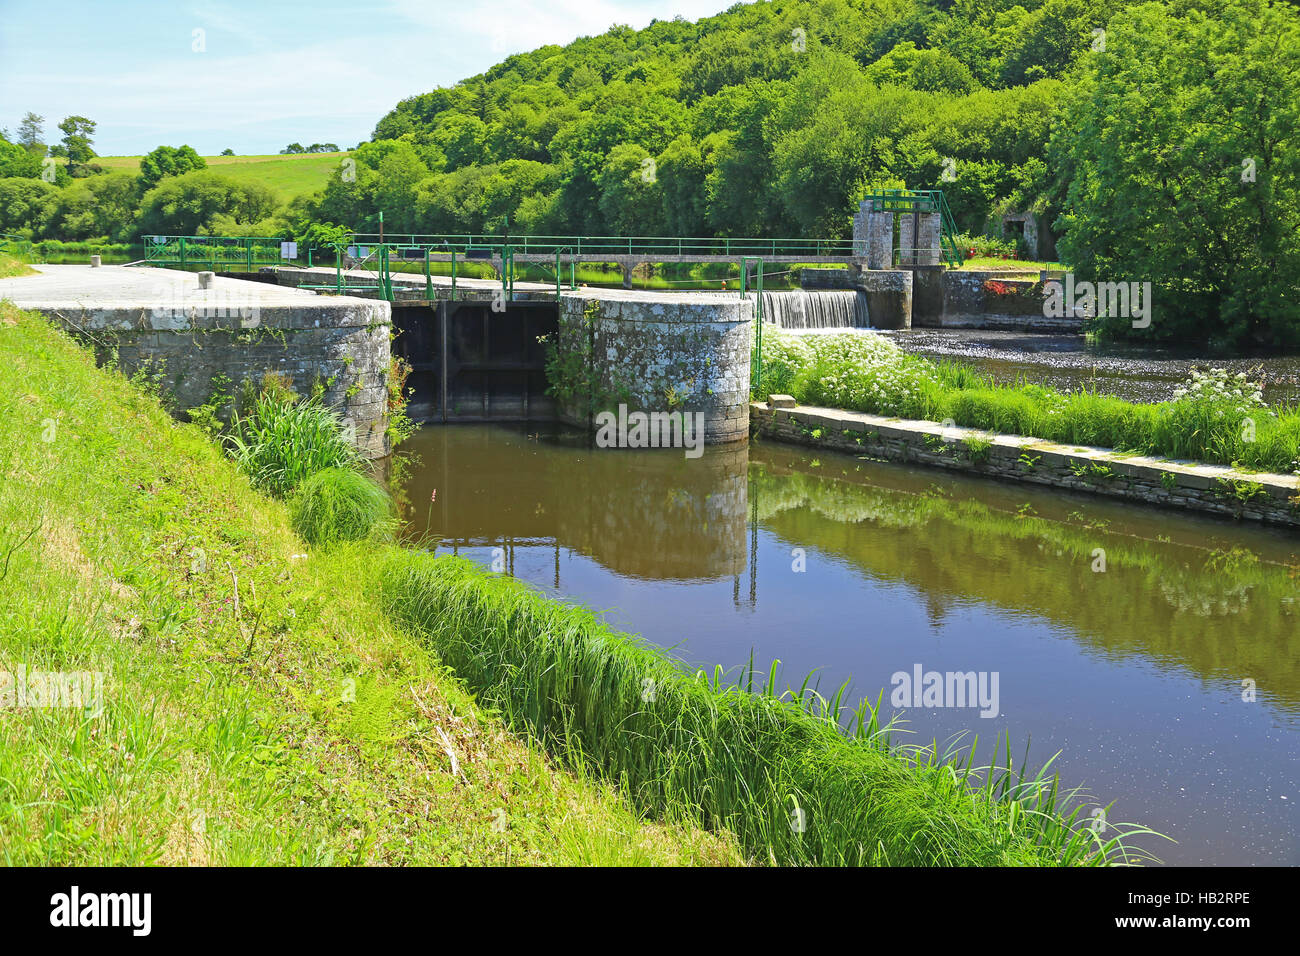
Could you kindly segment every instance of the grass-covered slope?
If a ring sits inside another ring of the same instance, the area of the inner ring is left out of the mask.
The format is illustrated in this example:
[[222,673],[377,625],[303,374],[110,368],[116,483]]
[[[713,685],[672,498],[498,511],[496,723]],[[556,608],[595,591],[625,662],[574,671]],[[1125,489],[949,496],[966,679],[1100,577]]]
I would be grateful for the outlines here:
[[[347,156],[348,152],[234,156],[204,156],[208,170],[241,182],[255,183],[269,188],[280,202],[288,202],[299,196],[313,193],[324,188],[330,177],[339,171],[342,159]],[[139,173],[142,156],[109,156],[95,158],[92,162],[110,171],[125,171],[134,175]]]
[[419,630],[447,663],[516,728],[536,736],[572,764],[611,778],[645,814],[695,822],[736,833],[744,849],[755,858],[781,864],[966,866],[1093,864],[1146,858],[1124,846],[1126,838],[1146,831],[1123,824],[1101,840],[1080,822],[1081,805],[1061,795],[1052,778],[1024,774],[994,757],[992,771],[948,761],[931,748],[892,748],[868,705],[857,710],[851,737],[841,731],[840,702],[806,695],[797,702],[776,694],[774,673],[764,687],[729,685],[720,674],[689,674],[657,650],[628,635],[613,632],[586,609],[562,604],[511,578],[487,574],[467,560],[406,553],[393,556],[383,574],[384,600],[398,619]]
[[0,602],[0,671],[103,671],[103,714],[74,709],[0,708],[0,862],[11,864],[306,864],[695,863],[739,860],[724,841],[705,833],[639,823],[609,791],[554,769],[542,754],[511,735],[377,607],[374,544],[313,553],[290,531],[286,507],[260,495],[195,427],[177,424],[121,376],[96,369],[89,354],[37,317],[0,304]]

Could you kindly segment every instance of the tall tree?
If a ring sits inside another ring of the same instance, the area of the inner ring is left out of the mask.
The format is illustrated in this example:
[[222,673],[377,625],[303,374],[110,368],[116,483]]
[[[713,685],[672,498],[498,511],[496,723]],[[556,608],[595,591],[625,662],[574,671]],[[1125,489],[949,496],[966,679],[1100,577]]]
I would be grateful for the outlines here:
[[44,117],[29,111],[24,116],[19,127],[18,142],[30,152],[42,157],[46,154],[46,145],[44,141]]
[[78,166],[83,166],[96,155],[91,146],[91,139],[95,132],[97,124],[84,116],[74,115],[66,118],[59,124],[59,128],[64,134],[61,144],[62,154],[68,158],[69,171]]
[[1132,7],[1110,20],[1105,51],[1094,52],[1074,101],[1061,111],[1072,120],[1053,137],[1054,166],[1071,171],[1062,221],[1068,232],[1059,248],[1083,279],[1110,282],[1152,281],[1154,304],[1149,326],[1135,328],[1124,315],[1103,320],[1102,329],[1125,336],[1238,343],[1250,342],[1300,345],[1300,97],[1300,16],[1292,6],[1261,0],[1219,0],[1212,12],[1192,0]]

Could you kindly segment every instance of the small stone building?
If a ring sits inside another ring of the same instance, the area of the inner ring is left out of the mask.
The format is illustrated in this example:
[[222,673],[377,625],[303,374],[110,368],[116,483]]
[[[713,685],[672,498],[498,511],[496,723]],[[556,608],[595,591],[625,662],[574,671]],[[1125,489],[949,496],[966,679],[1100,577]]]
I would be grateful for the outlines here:
[[1055,240],[1042,214],[1031,212],[1010,212],[1002,215],[1001,220],[1003,237],[1024,240],[1028,253],[1032,259],[1039,261],[1055,261],[1056,255]]

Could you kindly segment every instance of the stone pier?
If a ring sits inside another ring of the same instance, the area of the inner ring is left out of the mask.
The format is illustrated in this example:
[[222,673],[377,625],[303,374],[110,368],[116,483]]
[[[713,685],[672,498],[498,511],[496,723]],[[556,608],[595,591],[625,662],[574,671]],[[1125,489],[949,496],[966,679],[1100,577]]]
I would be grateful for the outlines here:
[[198,274],[174,270],[113,266],[39,265],[37,275],[0,280],[0,298],[10,299],[20,308],[40,312],[89,346],[101,361],[113,359],[128,376],[137,372],[159,376],[165,392],[179,414],[209,402],[219,387],[228,394],[246,380],[260,380],[267,372],[280,376],[303,396],[317,386],[325,403],[335,407],[355,431],[358,448],[368,458],[384,457],[391,451],[387,434],[387,380],[390,357],[391,312],[389,302],[341,296],[327,297],[261,282],[212,277],[202,286]]
[[629,411],[703,413],[706,445],[747,440],[750,379],[750,354],[753,331],[753,301],[722,293],[675,293],[670,295],[606,290],[565,291],[560,300],[559,347],[570,359],[571,381],[560,386],[574,392],[562,404],[562,418],[572,424],[591,426],[592,404],[613,407],[625,402]]
[[898,213],[900,236],[899,242],[900,264],[906,266],[935,266],[941,263],[941,216],[937,213]]

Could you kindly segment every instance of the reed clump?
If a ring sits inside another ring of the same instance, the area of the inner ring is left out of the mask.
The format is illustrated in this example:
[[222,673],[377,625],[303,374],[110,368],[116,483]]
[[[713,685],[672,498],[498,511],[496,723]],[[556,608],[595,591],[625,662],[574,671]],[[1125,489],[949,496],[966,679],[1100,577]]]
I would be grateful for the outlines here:
[[350,468],[328,468],[304,480],[289,503],[293,529],[311,545],[331,545],[339,542],[363,540],[393,526],[391,501],[386,491],[367,475]]
[[257,489],[283,498],[313,475],[325,470],[355,468],[358,464],[358,454],[348,437],[341,417],[316,398],[300,399],[281,390],[263,388],[245,413],[234,413],[229,433],[225,437],[232,456]]

